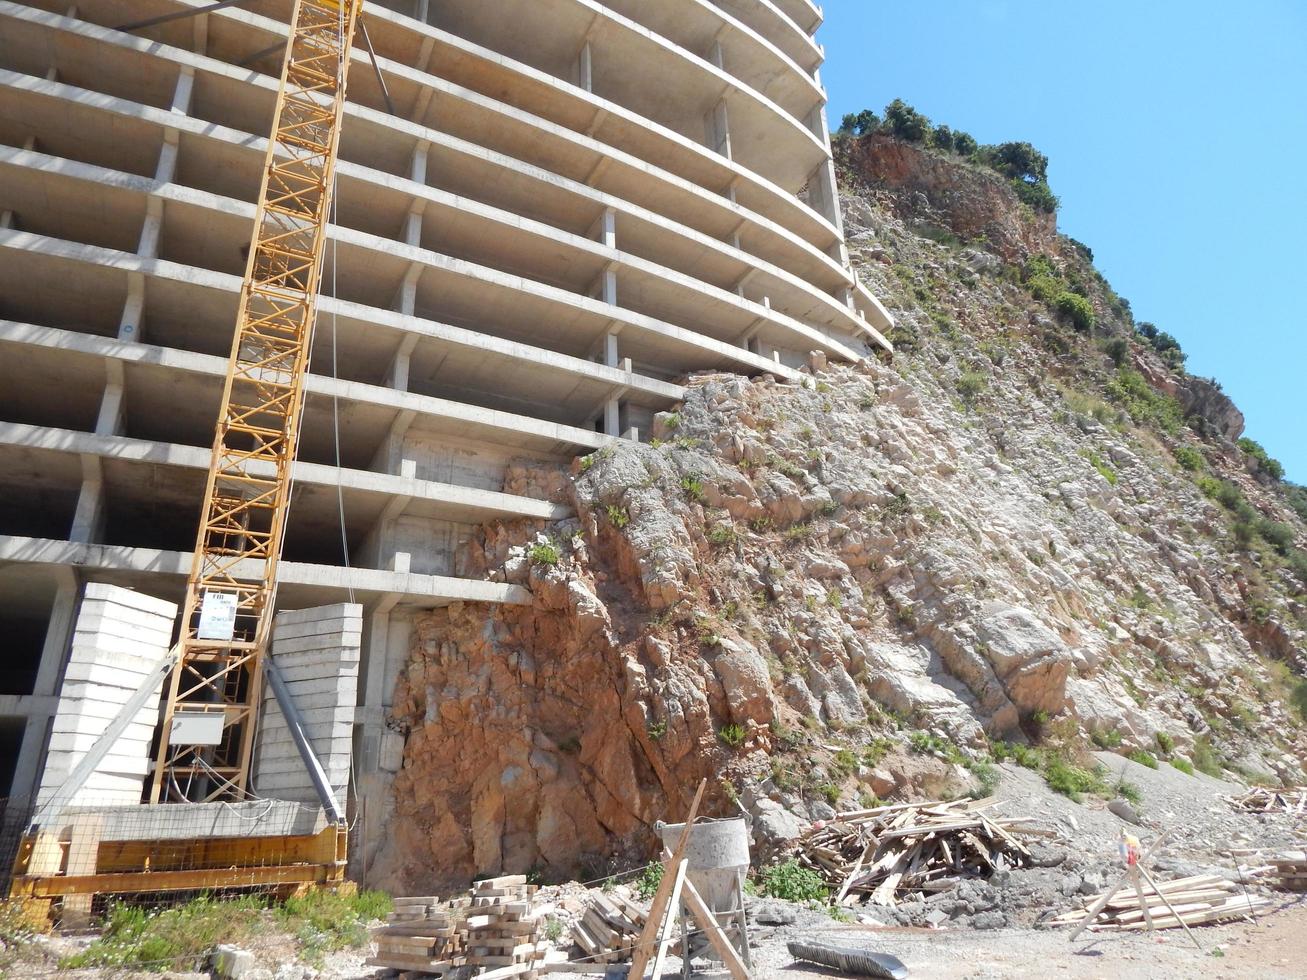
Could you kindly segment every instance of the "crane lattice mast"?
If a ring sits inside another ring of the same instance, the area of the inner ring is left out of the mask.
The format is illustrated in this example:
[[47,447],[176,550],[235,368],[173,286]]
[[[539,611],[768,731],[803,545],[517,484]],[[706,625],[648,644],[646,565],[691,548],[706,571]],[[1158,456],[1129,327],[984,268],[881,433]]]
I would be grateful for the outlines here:
[[[362,0],[295,0],[236,324],[181,625],[180,655],[169,679],[150,795],[151,802],[239,799],[247,792],[255,731],[262,694],[262,660],[268,645],[308,368],[353,36]],[[172,738],[177,715],[222,715],[221,732],[214,745],[181,744]]]

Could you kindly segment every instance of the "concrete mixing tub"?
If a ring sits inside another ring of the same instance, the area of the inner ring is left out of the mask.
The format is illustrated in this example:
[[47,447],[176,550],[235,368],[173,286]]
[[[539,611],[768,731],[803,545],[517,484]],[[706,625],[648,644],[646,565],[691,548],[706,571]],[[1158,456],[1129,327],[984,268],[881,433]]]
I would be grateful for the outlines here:
[[[749,832],[742,818],[720,820],[706,820],[696,823],[691,832],[686,855],[688,862],[687,875],[704,900],[715,913],[735,912],[739,907],[741,878],[750,865]],[[685,824],[663,825],[660,832],[667,849],[675,849]]]

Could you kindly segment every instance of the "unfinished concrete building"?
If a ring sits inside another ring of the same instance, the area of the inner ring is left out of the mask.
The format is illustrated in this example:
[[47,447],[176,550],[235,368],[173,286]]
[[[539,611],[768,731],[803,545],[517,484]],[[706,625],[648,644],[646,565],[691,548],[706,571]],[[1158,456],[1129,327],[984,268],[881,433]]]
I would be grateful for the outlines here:
[[[458,600],[525,603],[521,589],[458,576],[455,551],[482,521],[563,517],[557,504],[504,492],[505,465],[517,458],[559,461],[647,433],[652,415],[676,403],[688,373],[711,370],[793,377],[810,350],[851,361],[882,347],[889,316],[850,271],[842,237],[815,34],[822,13],[807,0],[390,0],[365,6],[381,75],[356,47],[338,176],[338,193],[279,595],[282,609],[327,607],[320,622],[340,634],[330,656],[358,671],[351,757],[359,780],[384,779],[403,753],[383,724],[394,678],[407,656],[412,612]],[[210,0],[0,0],[0,637],[0,796],[23,802],[60,774],[85,743],[85,730],[59,726],[61,697],[97,675],[78,658],[136,635],[155,654],[168,639],[157,631],[184,589],[275,92],[289,0],[252,0],[130,31],[121,23],[212,6]],[[147,765],[149,718],[98,785],[129,800]]]

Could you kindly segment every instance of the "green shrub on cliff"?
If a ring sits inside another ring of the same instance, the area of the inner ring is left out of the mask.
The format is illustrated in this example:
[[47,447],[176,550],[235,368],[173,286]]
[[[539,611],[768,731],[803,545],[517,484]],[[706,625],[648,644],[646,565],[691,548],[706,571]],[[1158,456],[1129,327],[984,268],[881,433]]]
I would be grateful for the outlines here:
[[1170,434],[1174,434],[1179,431],[1184,419],[1182,408],[1174,397],[1154,390],[1138,371],[1128,368],[1121,368],[1105,387],[1108,397],[1125,409],[1136,423],[1155,426]]
[[1092,306],[1086,298],[1075,293],[1069,292],[1063,292],[1056,298],[1055,305],[1059,313],[1068,318],[1077,330],[1084,332],[1091,331],[1095,323],[1095,314]]
[[1269,456],[1266,450],[1256,441],[1247,437],[1238,439],[1238,446],[1245,454],[1257,461],[1259,469],[1278,481],[1282,479],[1284,475],[1283,465],[1277,460]]

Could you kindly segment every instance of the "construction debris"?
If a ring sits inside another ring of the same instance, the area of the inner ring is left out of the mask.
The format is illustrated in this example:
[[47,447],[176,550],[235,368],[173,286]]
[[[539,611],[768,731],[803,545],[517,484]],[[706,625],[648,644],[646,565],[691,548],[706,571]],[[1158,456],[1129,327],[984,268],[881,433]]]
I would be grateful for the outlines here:
[[537,887],[528,883],[523,875],[486,879],[475,884],[468,895],[443,903],[435,896],[395,898],[395,910],[387,918],[387,924],[372,933],[379,949],[368,965],[441,976],[457,968],[471,968],[480,980],[506,980],[511,977],[534,978],[543,963],[547,944],[542,940],[543,921],[533,908],[532,899]]
[[1254,813],[1288,813],[1307,817],[1307,787],[1300,787],[1273,789],[1265,787],[1254,787],[1245,794],[1226,798],[1236,810]]
[[599,964],[629,962],[636,942],[646,923],[646,916],[643,910],[633,902],[616,892],[608,894],[598,891],[590,892],[585,911],[581,918],[572,923],[571,936],[584,953],[588,961]]
[[[1270,900],[1245,894],[1237,884],[1217,875],[1200,875],[1167,882],[1141,884],[1141,894],[1130,888],[1121,887],[1111,894],[1103,893],[1094,897],[1087,907],[1068,911],[1048,921],[1053,926],[1083,925],[1086,919],[1096,916],[1087,926],[1091,931],[1141,930],[1149,927],[1163,929],[1207,923],[1243,917],[1271,904]],[[1101,912],[1093,911],[1101,902]]]
[[995,802],[992,798],[978,801],[969,800],[890,805],[839,814],[833,821],[811,827],[795,844],[794,856],[803,865],[816,871],[836,893],[839,904],[852,905],[860,900],[887,907],[922,892],[937,890],[947,878],[988,877],[993,871],[1022,866],[1030,862],[1030,853],[1017,836],[1049,834],[1029,826],[1032,820],[990,817],[985,813]]

